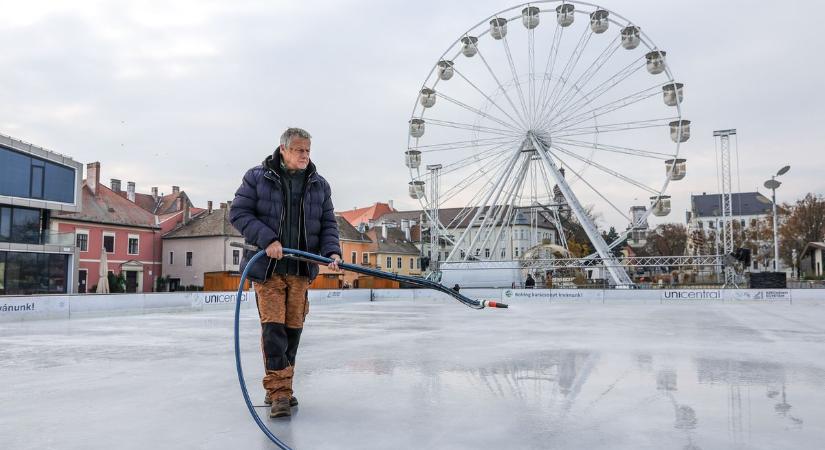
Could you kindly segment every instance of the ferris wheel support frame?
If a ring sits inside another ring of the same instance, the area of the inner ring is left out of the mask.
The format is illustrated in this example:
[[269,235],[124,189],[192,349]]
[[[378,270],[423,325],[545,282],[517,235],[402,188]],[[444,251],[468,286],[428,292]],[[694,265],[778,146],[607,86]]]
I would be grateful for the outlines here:
[[621,286],[631,286],[635,284],[625,270],[620,268],[618,262],[611,252],[608,246],[595,226],[587,215],[584,209],[556,165],[550,157],[548,147],[535,136],[533,132],[528,132],[529,138],[549,173],[553,176],[555,182],[559,187],[573,213],[576,217],[593,245],[595,250],[603,261],[614,285]]

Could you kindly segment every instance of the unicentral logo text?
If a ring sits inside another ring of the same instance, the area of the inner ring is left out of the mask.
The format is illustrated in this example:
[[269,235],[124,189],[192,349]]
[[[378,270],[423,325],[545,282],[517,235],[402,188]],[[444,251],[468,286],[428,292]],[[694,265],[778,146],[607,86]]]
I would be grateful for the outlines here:
[[662,298],[669,300],[718,300],[722,298],[721,291],[719,290],[667,290],[662,293]]

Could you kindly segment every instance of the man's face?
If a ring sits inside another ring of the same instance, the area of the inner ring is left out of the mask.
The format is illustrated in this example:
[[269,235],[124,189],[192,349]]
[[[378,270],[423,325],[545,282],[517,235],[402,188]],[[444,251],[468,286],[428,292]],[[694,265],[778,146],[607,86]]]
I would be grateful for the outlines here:
[[298,137],[294,137],[290,140],[289,147],[281,144],[281,154],[285,167],[289,170],[302,170],[306,169],[310,161],[310,149],[311,143],[309,139]]

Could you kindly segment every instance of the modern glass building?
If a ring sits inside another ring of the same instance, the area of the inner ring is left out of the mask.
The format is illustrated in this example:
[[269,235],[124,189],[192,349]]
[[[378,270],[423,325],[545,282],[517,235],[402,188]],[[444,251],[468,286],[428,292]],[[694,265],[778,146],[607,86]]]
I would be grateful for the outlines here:
[[79,211],[81,207],[81,195],[82,165],[70,158],[13,138],[0,134],[0,295],[22,295],[72,292],[74,284],[72,279],[77,263],[74,234],[58,233],[51,223],[52,211]]

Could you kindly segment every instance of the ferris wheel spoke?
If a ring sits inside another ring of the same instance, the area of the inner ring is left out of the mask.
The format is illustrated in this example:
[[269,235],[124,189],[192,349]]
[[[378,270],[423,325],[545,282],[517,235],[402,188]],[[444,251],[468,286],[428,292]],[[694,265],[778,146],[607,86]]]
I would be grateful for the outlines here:
[[640,102],[659,94],[661,85],[657,85],[637,92],[622,98],[580,113],[571,112],[566,116],[559,119],[548,126],[549,129],[557,129],[563,126],[565,127],[575,125],[591,119],[605,115]]
[[[495,195],[487,198],[478,210],[468,226],[467,230],[471,230],[474,224],[480,219],[481,221],[475,236],[470,239],[468,249],[473,250],[478,242],[489,222],[494,226],[494,222],[488,221],[493,215],[496,205],[498,205],[500,196],[505,190],[509,181],[513,180],[513,177],[505,177],[502,184],[500,179],[494,189]],[[514,164],[510,165],[505,175],[510,174],[515,167],[518,160],[522,157],[522,153],[518,152],[516,156]],[[480,218],[480,214],[484,214],[483,218]],[[489,229],[485,235],[489,236]],[[465,255],[466,260],[469,255]],[[502,187],[498,188],[499,184]]]
[[[618,45],[619,37],[617,36],[599,55],[581,75],[576,79],[562,96],[557,106],[554,110],[559,111],[563,110],[575,97],[575,93],[581,91],[605,65],[621,46]],[[553,110],[549,110],[548,115],[552,115]]]
[[437,119],[427,118],[427,124],[444,127],[459,129],[503,136],[514,137],[520,134],[510,130],[500,129],[458,122]]
[[528,108],[525,101],[524,95],[511,52],[507,36],[504,36],[501,40],[504,46],[505,53],[507,57],[508,62],[513,78],[514,84],[516,88],[520,102],[522,107],[523,115],[529,125],[531,125],[531,119]]
[[477,148],[504,143],[509,143],[514,141],[514,138],[506,137],[495,137],[493,138],[485,138],[472,140],[445,142],[446,143],[433,144],[414,146],[410,146],[410,149],[418,150],[424,153],[447,151],[451,150]]
[[584,148],[593,149],[642,157],[660,160],[675,158],[675,154],[670,154],[644,150],[634,148],[583,141],[571,139],[558,138],[553,141],[566,145]]
[[602,171],[641,189],[658,196],[660,192],[634,179],[619,172],[609,168],[588,158],[585,158],[573,152],[567,150],[555,144],[551,144],[552,149],[563,153],[586,164]]
[[[564,28],[557,25],[555,28],[553,40],[550,48],[544,70],[544,74],[537,99],[537,108],[544,104],[545,100],[545,96],[549,93],[549,89],[558,54],[560,42],[564,32]],[[537,117],[540,115],[538,111],[536,115]]]
[[520,131],[517,123],[510,123],[486,113],[482,111],[472,107],[458,100],[446,95],[442,93],[438,93],[437,95],[442,98],[477,115],[487,118],[495,122],[504,127],[513,131]]
[[528,97],[529,107],[529,111],[532,117],[530,122],[535,123],[535,32],[532,28],[528,30],[528,73],[529,77],[528,82],[529,93]]
[[[502,161],[496,160],[489,163],[490,164],[483,165],[480,169],[469,174],[455,185],[447,189],[443,197],[443,203],[445,203],[460,193],[464,189],[475,183],[476,181],[485,179],[488,173],[493,172],[497,169],[501,170],[503,167]],[[500,156],[504,153],[511,152],[511,147],[501,152],[498,153],[493,156]],[[484,170],[489,168],[493,170]],[[479,192],[483,192],[482,188]]]
[[[487,205],[495,193],[500,191],[500,187],[505,179],[507,174],[511,173],[514,166],[522,153],[520,151],[514,152],[507,164],[502,166],[500,171],[496,172],[502,174],[496,180],[492,188],[487,191],[485,196],[479,205],[483,207]],[[472,227],[477,221],[480,214],[483,208],[478,208],[475,212],[467,227],[456,242],[455,246],[448,256],[448,260],[453,258],[454,254],[459,249],[460,245],[467,237]]]
[[637,129],[657,127],[668,127],[671,121],[678,119],[678,117],[670,117],[666,118],[648,120],[608,124],[602,125],[596,125],[585,127],[560,129],[558,134],[553,133],[552,138],[562,138],[570,136],[586,135],[593,134],[622,131]]
[[488,72],[497,84],[499,89],[503,94],[507,100],[509,104],[513,110],[520,119],[522,124],[525,129],[528,128],[528,123],[522,114],[522,111],[518,108],[510,97],[503,85],[494,72],[487,61],[480,49],[479,48],[477,55],[482,61]]
[[572,172],[580,180],[611,207],[619,214],[623,217],[628,220],[628,223],[632,221],[630,217],[624,212],[619,208],[609,199],[584,178],[584,177],[562,158],[558,155],[555,155],[563,164],[567,166],[568,170]]
[[[494,157],[501,156],[510,150],[508,149],[501,150],[502,146],[498,146],[481,153],[475,154],[457,161],[444,165],[440,171],[441,176],[456,172],[466,168],[473,163],[481,163]],[[417,177],[413,177],[413,181],[420,180],[425,180],[429,178],[429,174],[428,174]]]
[[573,71],[581,58],[583,53],[589,42],[592,35],[589,28],[585,27],[583,32],[564,68],[559,78],[560,82],[555,84],[550,97],[542,106],[539,117],[544,117],[549,109],[550,112],[555,108],[558,97],[565,89]]
[[483,96],[488,101],[500,111],[515,124],[518,126],[523,125],[520,121],[515,119],[508,113],[497,103],[478,87],[461,72],[454,67],[454,72],[460,76],[463,79],[472,87]]
[[[637,72],[642,70],[645,66],[639,63],[643,57],[632,62],[611,76],[588,92],[583,94],[566,108],[570,114],[575,113],[588,104],[610,91],[613,87],[617,86],[622,82]],[[564,114],[565,110],[561,110],[554,115],[550,115],[545,122],[553,122],[559,114]]]
[[[530,160],[530,155],[528,154],[522,167],[521,167],[517,176],[512,178],[512,182],[503,203],[497,209],[494,214],[491,230],[495,230],[496,224],[500,224],[498,230],[494,238],[491,255],[495,255],[502,231],[506,228],[506,223],[502,217],[510,208],[516,197],[518,192],[522,187],[526,179],[525,175],[528,169],[531,165]],[[487,247],[491,233],[489,233],[481,244],[481,247]]]

